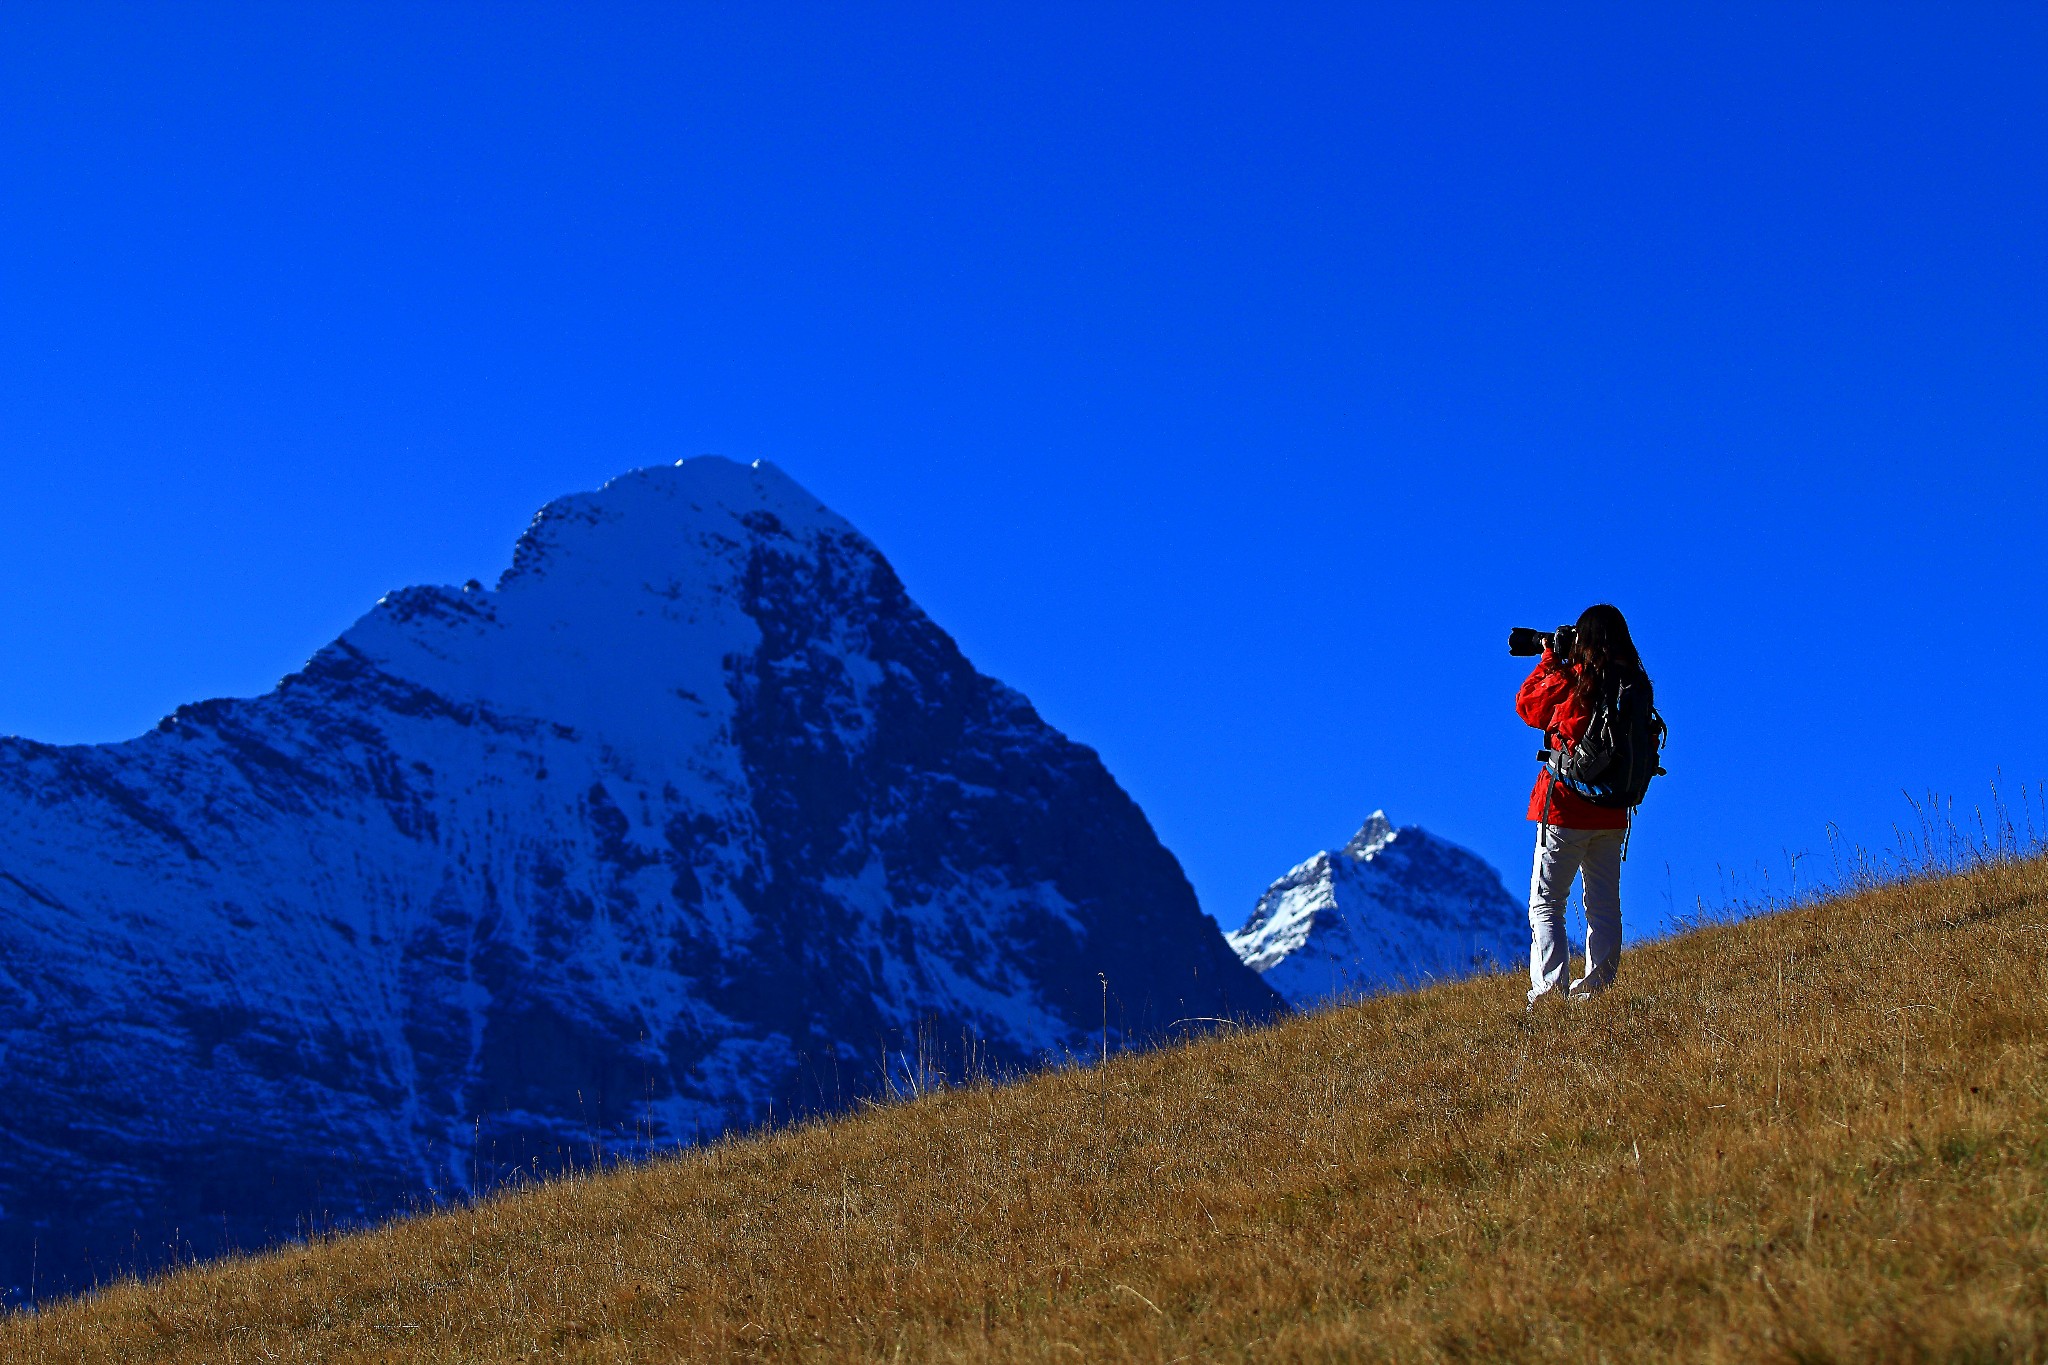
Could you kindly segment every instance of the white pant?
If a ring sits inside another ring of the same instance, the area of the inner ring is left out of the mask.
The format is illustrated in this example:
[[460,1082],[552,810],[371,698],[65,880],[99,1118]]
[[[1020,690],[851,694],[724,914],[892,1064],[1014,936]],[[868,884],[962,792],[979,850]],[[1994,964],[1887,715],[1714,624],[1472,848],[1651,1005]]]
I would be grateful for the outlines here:
[[1569,984],[1571,990],[1595,991],[1605,988],[1615,977],[1621,942],[1619,882],[1624,830],[1581,830],[1541,824],[1535,852],[1529,906],[1532,935],[1529,1002],[1567,987],[1570,951],[1566,930],[1566,907],[1574,875],[1583,874],[1583,901],[1588,925],[1585,976]]

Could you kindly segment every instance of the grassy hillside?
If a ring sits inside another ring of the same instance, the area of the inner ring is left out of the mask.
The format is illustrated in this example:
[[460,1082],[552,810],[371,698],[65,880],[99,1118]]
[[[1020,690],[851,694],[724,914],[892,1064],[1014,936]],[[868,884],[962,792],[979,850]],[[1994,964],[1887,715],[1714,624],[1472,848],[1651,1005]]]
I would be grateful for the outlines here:
[[564,1181],[378,1232],[134,1284],[0,1325],[5,1360],[272,1361],[757,1358],[1611,1360],[2042,1360],[2048,1352],[2048,865],[2014,862],[1705,931],[1629,953],[1618,988],[1599,1001],[1525,1017],[1513,978],[1479,980],[1003,1088],[966,1090],[600,1177]]

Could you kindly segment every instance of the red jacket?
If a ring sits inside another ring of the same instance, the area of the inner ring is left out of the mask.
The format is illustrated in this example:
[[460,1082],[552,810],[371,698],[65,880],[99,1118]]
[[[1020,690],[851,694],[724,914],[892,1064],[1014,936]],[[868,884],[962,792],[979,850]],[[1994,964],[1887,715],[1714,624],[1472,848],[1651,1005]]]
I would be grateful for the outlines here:
[[[1573,671],[1560,665],[1547,649],[1535,668],[1519,689],[1515,708],[1526,723],[1545,732],[1548,739],[1570,750],[1583,734],[1591,716],[1572,695]],[[1597,806],[1557,783],[1547,769],[1540,772],[1531,796],[1528,819],[1571,829],[1622,829],[1628,826],[1628,811]]]

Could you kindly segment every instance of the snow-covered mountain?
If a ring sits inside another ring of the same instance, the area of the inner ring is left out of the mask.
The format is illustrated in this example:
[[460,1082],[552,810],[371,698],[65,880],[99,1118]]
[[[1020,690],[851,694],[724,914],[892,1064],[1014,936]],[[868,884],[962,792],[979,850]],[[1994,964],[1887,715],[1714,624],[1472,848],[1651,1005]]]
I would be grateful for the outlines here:
[[1107,977],[1109,1041],[1137,1040],[1186,1020],[1283,1008],[1201,913],[1179,866],[1092,751],[1052,730],[1018,693],[980,674],[912,601],[874,546],[773,467],[706,458],[635,472],[542,509],[497,585],[398,590],[265,697],[186,705],[138,740],[72,748],[0,739],[0,1284],[49,1292],[116,1266],[261,1243],[305,1225],[351,1221],[484,1187],[510,1170],[627,1152],[845,1103],[918,1064],[1022,1066],[1099,1045]]
[[1418,826],[1392,827],[1383,812],[1375,812],[1342,849],[1317,853],[1270,886],[1241,930],[1226,937],[1241,959],[1295,1007],[1305,1009],[1355,995],[1525,964],[1529,948],[1527,909],[1506,890],[1498,872],[1471,851],[1433,836]]

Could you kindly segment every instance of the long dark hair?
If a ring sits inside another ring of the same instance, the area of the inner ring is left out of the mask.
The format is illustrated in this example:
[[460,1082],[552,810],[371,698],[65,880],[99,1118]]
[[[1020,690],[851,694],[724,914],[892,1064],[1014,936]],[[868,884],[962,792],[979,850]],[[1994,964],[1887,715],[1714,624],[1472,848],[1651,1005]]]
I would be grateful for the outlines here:
[[1577,671],[1572,690],[1581,706],[1590,709],[1621,678],[1635,677],[1648,689],[1650,683],[1622,612],[1611,604],[1601,603],[1587,608],[1576,622],[1576,639],[1569,658]]

